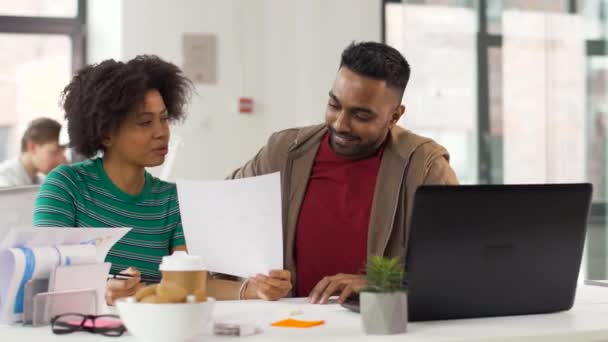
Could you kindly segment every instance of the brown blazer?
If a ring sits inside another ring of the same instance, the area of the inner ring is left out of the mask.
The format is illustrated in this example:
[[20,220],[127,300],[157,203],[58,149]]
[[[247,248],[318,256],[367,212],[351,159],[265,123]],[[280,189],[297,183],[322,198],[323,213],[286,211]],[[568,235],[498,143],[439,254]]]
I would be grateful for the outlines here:
[[[390,132],[390,137],[382,157],[375,190],[370,219],[367,249],[368,256],[377,255],[405,258],[413,198],[416,188],[423,184],[458,184],[457,178],[449,163],[449,156],[446,149],[432,140],[415,134],[396,125]],[[296,268],[294,254],[295,232],[299,214],[316,154],[327,128],[325,124],[313,126],[289,129],[275,133],[269,139],[267,145],[262,148],[253,159],[227,177],[231,179],[256,176],[280,171],[281,176],[284,249],[284,268],[292,272],[292,281],[295,287]]]

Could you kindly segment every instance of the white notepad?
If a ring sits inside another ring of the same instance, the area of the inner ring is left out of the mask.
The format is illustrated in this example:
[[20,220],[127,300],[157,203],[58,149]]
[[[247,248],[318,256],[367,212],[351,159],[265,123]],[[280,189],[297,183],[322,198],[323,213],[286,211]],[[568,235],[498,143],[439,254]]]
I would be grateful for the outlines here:
[[[104,307],[105,299],[106,283],[111,265],[110,263],[99,263],[97,264],[89,264],[57,267],[50,277],[49,282],[49,292],[54,292],[70,290],[76,290],[95,289],[97,294],[97,314]],[[71,305],[71,303],[66,303],[66,305]]]

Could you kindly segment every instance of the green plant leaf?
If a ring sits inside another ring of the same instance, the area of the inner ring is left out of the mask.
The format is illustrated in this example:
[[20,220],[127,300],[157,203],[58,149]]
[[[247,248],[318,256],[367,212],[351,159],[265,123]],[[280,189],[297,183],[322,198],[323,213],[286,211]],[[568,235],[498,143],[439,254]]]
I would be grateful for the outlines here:
[[369,261],[366,269],[367,273],[366,277],[368,282],[368,287],[365,291],[376,292],[386,292],[405,291],[404,281],[406,274],[403,265],[399,262],[398,258],[388,258],[381,256],[372,256]]

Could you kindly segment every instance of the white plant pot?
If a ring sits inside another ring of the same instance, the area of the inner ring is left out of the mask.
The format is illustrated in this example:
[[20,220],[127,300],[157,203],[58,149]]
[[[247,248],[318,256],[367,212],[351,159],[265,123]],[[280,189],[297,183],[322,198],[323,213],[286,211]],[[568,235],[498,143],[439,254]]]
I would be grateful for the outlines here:
[[360,307],[363,329],[366,334],[394,334],[405,333],[408,319],[407,294],[401,291],[397,292],[387,293],[360,292]]

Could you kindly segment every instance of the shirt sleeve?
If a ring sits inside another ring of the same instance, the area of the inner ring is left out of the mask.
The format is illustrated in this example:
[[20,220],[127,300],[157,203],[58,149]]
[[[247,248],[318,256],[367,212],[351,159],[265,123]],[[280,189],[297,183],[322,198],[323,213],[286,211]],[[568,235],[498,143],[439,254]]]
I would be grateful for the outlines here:
[[35,227],[76,227],[76,220],[75,199],[73,191],[74,184],[67,171],[67,167],[58,167],[47,176],[44,182],[41,186],[35,204],[33,218]]
[[[181,218],[181,214],[179,209],[179,201],[178,199],[176,200],[177,214],[177,223],[173,231],[172,238],[171,236],[170,250],[178,246],[185,246],[186,244]],[[176,197],[177,198],[177,194]]]

